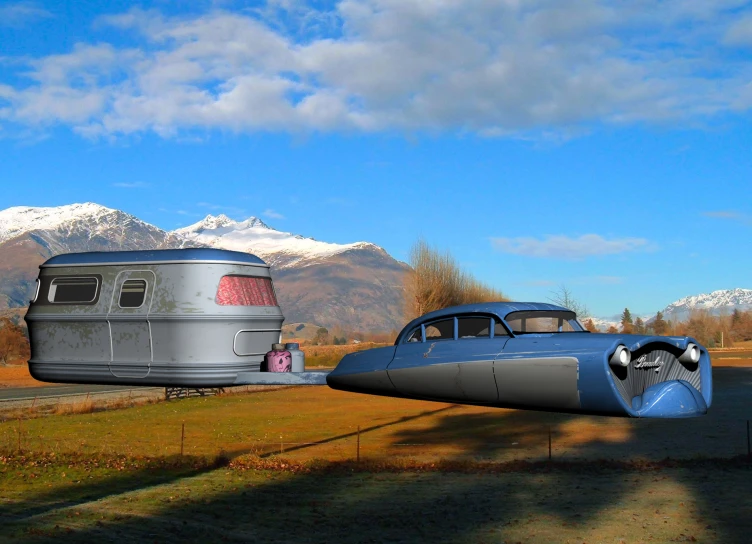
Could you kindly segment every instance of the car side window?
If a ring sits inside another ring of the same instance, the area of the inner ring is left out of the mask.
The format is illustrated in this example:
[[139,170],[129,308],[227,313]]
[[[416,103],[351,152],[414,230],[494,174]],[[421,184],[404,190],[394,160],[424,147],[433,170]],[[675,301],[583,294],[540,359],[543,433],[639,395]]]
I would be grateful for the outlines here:
[[494,318],[494,337],[498,337],[509,336],[509,333],[498,319]]
[[426,341],[450,339],[454,339],[454,318],[452,318],[434,322],[425,326],[425,337]]
[[406,341],[409,342],[421,342],[422,340],[422,332],[421,327],[417,327],[408,337]]
[[491,320],[489,317],[458,317],[458,338],[487,338],[491,335],[489,333],[489,328]]

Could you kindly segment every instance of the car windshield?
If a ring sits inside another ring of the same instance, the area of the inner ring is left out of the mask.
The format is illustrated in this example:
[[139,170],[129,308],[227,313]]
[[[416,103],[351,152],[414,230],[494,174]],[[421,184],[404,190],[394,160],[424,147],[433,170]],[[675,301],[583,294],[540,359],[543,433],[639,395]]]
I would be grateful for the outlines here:
[[577,321],[575,313],[570,311],[549,311],[541,310],[539,311],[523,311],[513,312],[507,315],[505,320],[515,334],[548,333],[581,332],[586,329]]

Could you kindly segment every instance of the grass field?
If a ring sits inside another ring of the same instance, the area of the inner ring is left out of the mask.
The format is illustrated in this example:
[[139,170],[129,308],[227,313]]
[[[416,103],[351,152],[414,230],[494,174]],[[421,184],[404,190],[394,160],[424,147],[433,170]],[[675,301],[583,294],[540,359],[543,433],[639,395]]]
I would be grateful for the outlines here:
[[[210,542],[217,541],[296,542],[692,542],[747,543],[752,532],[752,462],[746,461],[746,421],[752,419],[752,369],[715,365],[713,407],[706,417],[681,420],[645,420],[615,419],[462,406],[352,394],[321,387],[297,387],[248,394],[189,399],[108,411],[0,422],[0,541],[43,542],[61,538],[73,542],[104,541]],[[738,361],[732,349],[713,355],[714,360]],[[550,429],[553,463],[547,462]],[[180,455],[182,425],[184,456]]]
[[697,542],[748,543],[752,516],[750,497],[750,465],[732,463],[716,466],[699,464],[670,467],[609,467],[581,465],[538,466],[494,473],[480,469],[461,472],[404,470],[398,472],[354,465],[321,465],[310,469],[281,461],[267,468],[218,467],[141,461],[124,466],[115,459],[95,465],[77,460],[12,459],[3,466],[0,511],[0,539],[38,543],[62,538],[66,542],[341,542],[346,544],[360,542],[588,542]]

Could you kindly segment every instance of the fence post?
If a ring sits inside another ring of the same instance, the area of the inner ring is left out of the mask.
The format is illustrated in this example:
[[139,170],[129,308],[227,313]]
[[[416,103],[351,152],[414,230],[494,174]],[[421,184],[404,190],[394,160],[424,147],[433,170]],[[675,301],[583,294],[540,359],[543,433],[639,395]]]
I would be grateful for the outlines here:
[[359,464],[360,458],[360,426],[358,426],[357,435],[357,445],[356,456],[356,460]]
[[181,431],[181,440],[180,455],[183,456],[184,454],[184,444],[185,428],[185,424],[183,421]]
[[548,431],[548,458],[550,462],[552,459],[552,443],[551,428],[549,424]]

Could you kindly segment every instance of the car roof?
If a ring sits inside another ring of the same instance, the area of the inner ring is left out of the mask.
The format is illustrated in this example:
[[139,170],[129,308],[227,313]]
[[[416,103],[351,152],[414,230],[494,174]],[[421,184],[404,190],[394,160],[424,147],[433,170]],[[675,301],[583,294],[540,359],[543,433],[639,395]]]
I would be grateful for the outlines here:
[[181,249],[146,250],[71,253],[58,255],[47,260],[39,267],[80,266],[125,264],[168,263],[172,264],[181,262],[192,263],[208,262],[215,263],[219,262],[260,266],[268,266],[263,260],[252,254],[213,248],[187,248]]
[[442,309],[427,313],[413,320],[404,327],[402,331],[398,336],[396,343],[399,343],[404,335],[421,323],[445,317],[461,314],[474,314],[472,313],[493,314],[505,320],[508,314],[518,311],[573,311],[564,307],[548,303],[530,302],[486,302],[484,303],[479,303],[455,306]]

